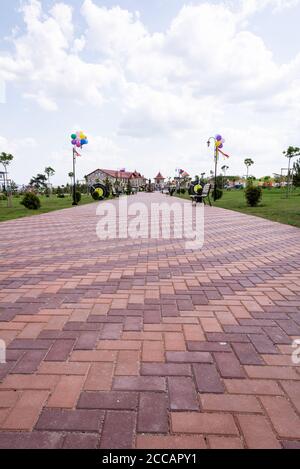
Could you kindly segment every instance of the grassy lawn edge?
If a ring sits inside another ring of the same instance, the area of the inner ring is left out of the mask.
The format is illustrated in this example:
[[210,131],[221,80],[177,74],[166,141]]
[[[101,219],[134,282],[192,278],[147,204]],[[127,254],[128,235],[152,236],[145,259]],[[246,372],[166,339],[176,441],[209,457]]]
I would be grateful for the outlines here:
[[[18,198],[14,197],[13,200],[13,208],[7,208],[7,201],[0,201],[0,223],[7,221],[35,216],[50,212],[63,210],[71,208],[76,208],[72,204],[72,196],[67,196],[61,200],[54,195],[48,198],[43,196],[39,197],[41,201],[41,208],[37,210],[30,210],[24,207],[20,204],[22,197]],[[87,194],[83,195],[78,207],[89,204],[98,203],[91,196]]]
[[[212,203],[213,206],[261,218],[270,220],[275,222],[300,228],[300,191],[298,188],[287,200],[283,191],[275,189],[271,190],[266,189],[263,192],[262,202],[256,207],[248,207],[245,200],[244,192],[243,190],[231,191],[224,191],[222,199]],[[174,194],[179,198],[187,200],[190,200],[190,196],[187,194]]]

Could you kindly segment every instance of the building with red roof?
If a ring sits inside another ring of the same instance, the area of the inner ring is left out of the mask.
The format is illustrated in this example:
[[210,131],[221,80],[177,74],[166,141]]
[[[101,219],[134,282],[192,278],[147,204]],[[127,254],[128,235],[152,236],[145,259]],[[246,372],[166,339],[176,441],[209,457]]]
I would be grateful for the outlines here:
[[136,171],[131,172],[124,170],[97,169],[91,173],[86,176],[89,187],[97,183],[103,183],[107,178],[113,185],[117,182],[122,186],[126,186],[129,180],[132,187],[138,188],[146,184],[146,179],[140,172]]
[[157,176],[154,178],[156,189],[162,189],[164,185],[165,178],[162,176],[161,172],[158,172]]

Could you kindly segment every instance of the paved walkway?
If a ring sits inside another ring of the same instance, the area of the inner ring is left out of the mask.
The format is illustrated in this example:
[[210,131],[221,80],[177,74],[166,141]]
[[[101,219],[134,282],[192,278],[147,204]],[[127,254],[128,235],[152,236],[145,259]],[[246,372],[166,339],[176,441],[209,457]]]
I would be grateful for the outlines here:
[[[35,448],[262,448],[300,447],[300,367],[293,365],[291,343],[300,336],[300,233],[299,229],[220,209],[206,207],[205,247],[199,251],[185,251],[182,241],[142,240],[100,241],[96,236],[96,204],[0,224],[1,255],[0,260],[0,337],[8,344],[7,363],[0,365],[0,447]],[[129,200],[149,202],[173,199],[157,194],[143,194]]]

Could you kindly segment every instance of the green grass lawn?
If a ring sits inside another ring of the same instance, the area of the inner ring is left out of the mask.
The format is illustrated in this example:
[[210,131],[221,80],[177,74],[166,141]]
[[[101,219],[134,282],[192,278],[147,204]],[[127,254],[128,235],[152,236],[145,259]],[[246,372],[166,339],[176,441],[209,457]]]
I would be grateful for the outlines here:
[[[264,189],[261,203],[256,207],[248,207],[245,200],[244,190],[238,190],[224,191],[222,199],[211,203],[214,205],[226,209],[242,212],[247,214],[269,219],[278,222],[295,226],[300,227],[300,188],[294,190],[289,199],[286,198],[286,189]],[[188,198],[190,197],[186,194],[180,197]]]
[[[30,210],[21,205],[22,195],[18,198],[13,196],[13,208],[7,208],[7,201],[0,201],[0,222],[18,218],[30,216],[49,212],[72,207],[72,197],[69,195],[62,199],[56,198],[58,196],[54,195],[48,198],[44,196],[40,196],[41,208],[37,210]],[[90,195],[83,195],[79,205],[89,204],[95,202]]]

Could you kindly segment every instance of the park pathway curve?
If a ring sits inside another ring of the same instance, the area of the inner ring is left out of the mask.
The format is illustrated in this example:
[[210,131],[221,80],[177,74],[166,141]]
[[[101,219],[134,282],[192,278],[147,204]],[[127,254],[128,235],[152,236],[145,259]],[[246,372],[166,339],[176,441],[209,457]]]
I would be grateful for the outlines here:
[[[101,241],[96,236],[97,203],[0,224],[0,337],[7,345],[6,364],[0,364],[0,448],[300,448],[300,350],[292,347],[294,341],[300,338],[300,229],[218,208],[205,207],[205,242],[202,250],[186,250],[184,241],[176,240],[127,239]],[[190,203],[156,193],[139,195],[129,198],[129,202],[169,202]]]

